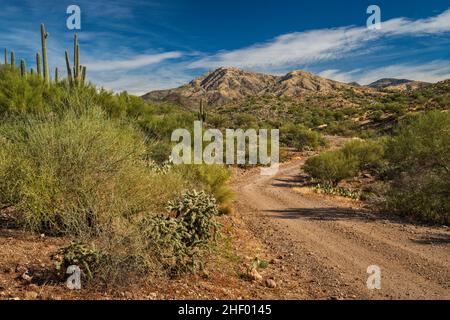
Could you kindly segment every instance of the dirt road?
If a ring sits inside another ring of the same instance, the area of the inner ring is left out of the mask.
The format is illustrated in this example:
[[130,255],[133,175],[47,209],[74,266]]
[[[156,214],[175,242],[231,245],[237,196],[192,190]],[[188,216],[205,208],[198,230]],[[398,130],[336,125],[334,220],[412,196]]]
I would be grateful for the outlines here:
[[[235,184],[237,199],[236,209],[252,231],[278,257],[271,266],[275,278],[280,284],[280,298],[291,299],[304,298],[323,299],[450,299],[450,230],[445,227],[431,227],[413,224],[393,218],[389,219],[363,210],[349,202],[341,202],[315,194],[300,194],[293,189],[305,178],[301,175],[300,166],[305,160],[299,159],[282,166],[277,175],[273,177],[260,176],[258,172],[243,178]],[[367,267],[375,265],[381,269],[381,289],[369,290],[367,286]]]

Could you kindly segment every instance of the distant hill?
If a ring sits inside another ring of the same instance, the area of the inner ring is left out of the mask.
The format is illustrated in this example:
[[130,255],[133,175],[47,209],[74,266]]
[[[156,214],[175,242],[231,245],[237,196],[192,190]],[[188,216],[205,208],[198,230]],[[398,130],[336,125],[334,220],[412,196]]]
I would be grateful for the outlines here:
[[349,135],[369,130],[384,132],[390,130],[399,120],[408,115],[436,109],[443,110],[450,110],[450,79],[435,84],[405,79],[381,79],[367,86],[362,86],[355,83],[348,84],[326,79],[308,72],[300,70],[293,71],[281,76],[270,75],[245,71],[237,68],[220,68],[203,75],[176,89],[153,91],[141,97],[150,102],[174,102],[196,112],[201,100],[208,104],[208,122],[211,127],[222,128],[269,126],[279,127],[288,122],[300,123],[308,127],[322,130],[330,134]]
[[[249,72],[236,68],[220,68],[209,72],[178,88],[166,90],[152,91],[142,96],[143,99],[149,101],[168,101],[182,104],[189,107],[193,107],[198,105],[201,99],[211,106],[219,106],[257,96],[290,97],[294,98],[312,94],[317,95],[325,95],[348,89],[356,89],[354,85],[347,84],[323,78],[305,71],[297,70],[289,73],[283,76],[278,76]],[[357,90],[367,91],[372,89],[360,86]]]
[[396,91],[415,90],[421,88],[431,85],[430,83],[424,82],[405,79],[383,78],[372,83],[367,86],[379,90]]

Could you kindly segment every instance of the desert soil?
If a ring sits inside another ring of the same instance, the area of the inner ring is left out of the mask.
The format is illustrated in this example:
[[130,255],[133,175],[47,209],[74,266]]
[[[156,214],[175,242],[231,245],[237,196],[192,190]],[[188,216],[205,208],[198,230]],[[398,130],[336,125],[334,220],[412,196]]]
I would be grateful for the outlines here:
[[[444,226],[426,226],[366,210],[360,202],[339,199],[304,191],[303,184],[305,177],[300,168],[306,159],[301,157],[282,165],[277,175],[271,177],[261,176],[257,170],[237,180],[234,186],[237,195],[236,210],[250,230],[271,250],[272,254],[279,257],[272,266],[276,281],[280,282],[279,298],[292,299],[302,298],[319,299],[450,299],[450,230]],[[369,290],[367,286],[367,267],[377,265],[381,270],[381,289]]]
[[[258,169],[236,170],[231,186],[236,194],[234,213],[220,218],[224,236],[208,264],[206,273],[190,275],[177,279],[157,278],[127,287],[114,288],[85,285],[81,291],[69,291],[62,282],[55,281],[54,268],[49,258],[49,254],[72,240],[65,237],[58,238],[31,234],[6,226],[1,222],[8,210],[0,210],[0,299],[354,299],[450,299],[450,229],[446,227],[421,225],[388,215],[375,213],[365,208],[364,203],[345,199],[317,194],[304,187],[305,177],[300,168],[309,154],[302,154],[282,165],[277,175],[270,177],[261,176]],[[259,270],[262,280],[250,281],[243,276],[255,257],[270,261],[268,268]],[[381,290],[368,290],[366,283],[368,277],[367,268],[372,265],[381,267]],[[334,137],[331,148],[336,148],[346,140]],[[274,280],[275,287],[268,288],[267,279]],[[23,279],[23,273],[31,275],[31,280]]]

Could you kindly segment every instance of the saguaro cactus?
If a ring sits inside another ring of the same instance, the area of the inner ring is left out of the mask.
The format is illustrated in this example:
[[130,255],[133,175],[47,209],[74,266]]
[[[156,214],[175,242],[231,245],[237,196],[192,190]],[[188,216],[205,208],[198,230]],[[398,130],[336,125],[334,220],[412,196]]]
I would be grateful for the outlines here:
[[204,106],[203,100],[200,100],[200,105],[198,114],[198,118],[201,122],[205,123],[207,119],[207,115],[206,108]]
[[82,70],[81,83],[84,85],[86,77],[86,70],[87,70],[86,66],[82,66]]
[[65,54],[66,65],[67,71],[67,75],[69,82],[69,84],[73,85],[73,80],[71,68],[70,63],[68,51],[66,49]]
[[33,75],[34,75],[34,70],[32,67],[30,70],[30,74]]
[[46,33],[44,24],[42,22],[41,27],[41,39],[42,51],[43,67],[43,71],[44,81],[47,83],[49,83],[49,70],[47,56],[46,40],[48,37],[48,33]]
[[11,51],[11,60],[10,58],[11,62],[11,67],[14,68],[15,66],[15,55],[14,51]]
[[7,56],[8,52],[7,54],[7,50],[5,47],[4,52],[4,64],[7,65],[8,63]]
[[22,58],[20,61],[20,71],[21,77],[26,78],[26,64],[24,60]]
[[74,36],[74,42],[73,55],[74,53],[73,62],[73,66],[70,65],[69,53],[66,49],[65,54],[66,65],[69,83],[74,86],[83,86],[86,78],[86,71],[87,73],[86,67],[80,64],[80,58],[78,38],[77,33]]
[[76,33],[75,32],[74,39],[74,76],[75,84],[78,85],[80,84],[80,69],[79,50],[78,37]]
[[40,79],[41,76],[41,61],[39,53],[36,53],[36,62],[37,74]]
[[55,79],[54,77],[55,83],[57,83],[59,82],[59,74],[57,66],[55,69]]

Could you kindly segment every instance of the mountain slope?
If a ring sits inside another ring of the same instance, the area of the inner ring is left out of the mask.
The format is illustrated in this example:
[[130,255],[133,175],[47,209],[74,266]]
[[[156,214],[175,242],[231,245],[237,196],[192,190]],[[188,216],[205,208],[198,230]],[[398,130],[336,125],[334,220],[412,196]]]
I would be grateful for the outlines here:
[[274,84],[278,77],[264,74],[247,72],[236,68],[220,68],[199,77],[187,84],[175,89],[154,91],[146,94],[141,98],[148,101],[167,101],[176,102],[189,107],[196,106],[202,99],[209,105],[220,105],[247,97],[257,95],[266,88]]
[[397,91],[413,90],[425,87],[431,84],[430,83],[405,79],[383,78],[372,83],[367,86],[373,88],[380,90]]
[[[146,94],[141,98],[148,101],[169,101],[179,103],[188,107],[196,107],[202,99],[210,106],[220,106],[235,101],[243,100],[250,97],[269,95],[276,97],[300,97],[306,94],[327,94],[342,90],[354,88],[354,86],[322,78],[316,75],[300,70],[291,72],[283,76],[277,76],[258,73],[247,72],[236,68],[219,68],[195,79],[188,84],[175,89],[154,91]],[[372,90],[369,88],[358,88],[358,90]]]

